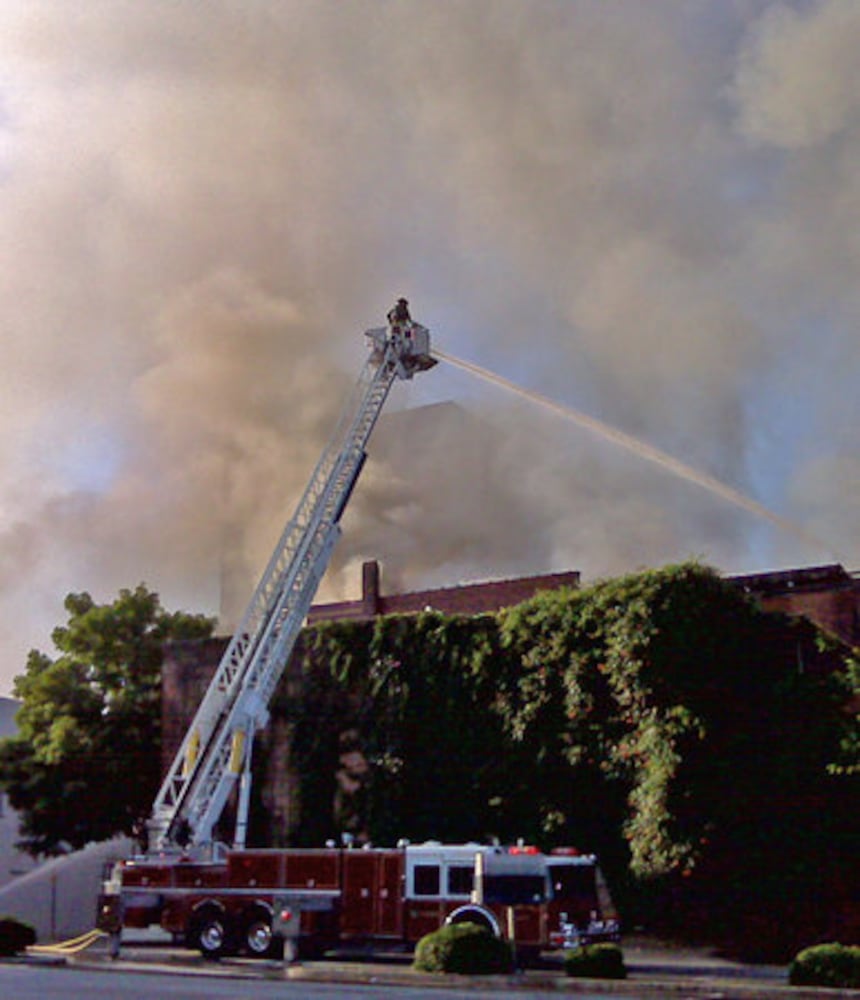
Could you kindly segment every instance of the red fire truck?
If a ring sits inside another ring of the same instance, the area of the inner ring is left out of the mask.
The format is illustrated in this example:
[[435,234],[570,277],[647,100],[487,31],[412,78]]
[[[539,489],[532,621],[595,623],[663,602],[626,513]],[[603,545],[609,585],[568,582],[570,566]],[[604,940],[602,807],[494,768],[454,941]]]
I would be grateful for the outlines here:
[[285,932],[284,921],[294,916],[300,951],[310,955],[352,943],[378,942],[407,947],[445,923],[475,922],[515,944],[520,955],[620,937],[618,919],[595,857],[562,848],[547,855],[529,847],[428,843],[395,848],[249,849],[228,852],[222,861],[201,863],[188,859],[142,857],[118,863],[114,871],[114,890],[102,896],[101,927],[116,932],[117,926],[144,927],[156,924],[210,958],[237,952],[264,958],[276,951]]

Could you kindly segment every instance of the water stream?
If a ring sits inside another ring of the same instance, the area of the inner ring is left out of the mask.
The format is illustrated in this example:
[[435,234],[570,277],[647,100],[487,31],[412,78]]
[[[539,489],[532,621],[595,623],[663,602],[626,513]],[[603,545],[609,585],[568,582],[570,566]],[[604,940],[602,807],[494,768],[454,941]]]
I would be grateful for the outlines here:
[[436,357],[499,387],[552,411],[582,427],[689,482],[693,483],[727,502],[769,522],[781,530],[838,559],[831,547],[796,524],[782,517],[743,493],[708,474],[698,470],[656,447],[580,411],[517,384],[476,364],[455,357],[443,351],[433,348]]

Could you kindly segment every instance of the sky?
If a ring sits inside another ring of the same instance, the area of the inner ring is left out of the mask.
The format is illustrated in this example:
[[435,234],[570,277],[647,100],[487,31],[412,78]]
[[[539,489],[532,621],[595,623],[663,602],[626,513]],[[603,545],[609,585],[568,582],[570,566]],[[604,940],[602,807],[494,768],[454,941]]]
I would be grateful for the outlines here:
[[834,562],[860,569],[860,339],[860,5],[852,0],[159,0],[1,0],[0,31],[0,694],[9,692],[32,647],[52,654],[51,629],[64,621],[63,597],[82,590],[105,602],[143,581],[170,608],[221,614],[222,631],[234,623],[299,496],[365,358],[363,330],[379,325],[395,297],[405,296],[439,348],[665,452],[776,513],[782,528],[542,407],[445,363],[394,389],[319,598],[357,597],[362,560],[379,558],[387,591],[577,568],[587,580],[694,557],[730,574]]

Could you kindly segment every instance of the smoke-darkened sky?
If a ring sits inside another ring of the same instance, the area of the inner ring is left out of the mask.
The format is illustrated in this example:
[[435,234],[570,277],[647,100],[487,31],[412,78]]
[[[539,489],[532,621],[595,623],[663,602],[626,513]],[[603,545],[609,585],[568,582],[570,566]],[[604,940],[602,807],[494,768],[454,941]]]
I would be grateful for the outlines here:
[[[560,418],[444,365],[397,389],[344,524],[345,535],[321,597],[353,596],[362,558],[380,558],[389,589],[570,569],[595,577],[696,555],[730,573],[843,560],[850,569],[860,563],[860,340],[860,5],[852,0],[614,0],[87,0],[5,0],[0,6],[0,330],[0,693],[8,691],[31,646],[47,650],[67,591],[88,590],[101,601],[143,580],[171,607],[235,615],[300,493],[365,355],[360,332],[379,323],[394,297],[405,294],[442,349],[603,421],[730,485],[799,527],[785,531]],[[447,400],[456,403],[398,419],[397,410]]]

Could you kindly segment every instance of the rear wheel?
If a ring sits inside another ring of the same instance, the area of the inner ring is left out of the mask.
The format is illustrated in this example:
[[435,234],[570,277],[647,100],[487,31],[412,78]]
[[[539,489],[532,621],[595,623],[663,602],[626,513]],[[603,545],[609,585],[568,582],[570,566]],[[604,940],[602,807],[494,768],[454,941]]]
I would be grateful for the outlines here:
[[243,921],[242,945],[245,952],[250,956],[256,958],[268,957],[274,953],[274,940],[270,915],[264,909],[258,909],[251,912]]

